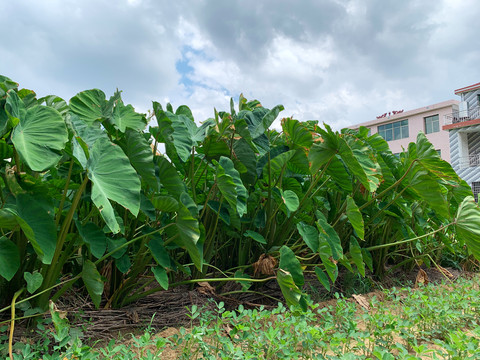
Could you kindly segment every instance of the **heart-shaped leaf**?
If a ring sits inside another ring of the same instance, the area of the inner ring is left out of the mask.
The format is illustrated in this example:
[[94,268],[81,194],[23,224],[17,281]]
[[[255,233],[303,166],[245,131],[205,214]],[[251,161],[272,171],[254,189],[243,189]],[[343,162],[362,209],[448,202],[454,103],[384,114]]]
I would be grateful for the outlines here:
[[43,275],[36,271],[33,274],[29,272],[25,272],[24,274],[24,278],[27,283],[27,291],[31,294],[32,294],[38,289],[39,289],[43,282]]

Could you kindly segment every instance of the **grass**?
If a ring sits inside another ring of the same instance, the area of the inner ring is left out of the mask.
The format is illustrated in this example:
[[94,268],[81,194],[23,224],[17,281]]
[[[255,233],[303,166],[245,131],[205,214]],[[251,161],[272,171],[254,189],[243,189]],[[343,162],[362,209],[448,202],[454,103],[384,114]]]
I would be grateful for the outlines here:
[[[250,310],[241,306],[234,311],[226,310],[223,303],[216,304],[215,311],[207,311],[192,305],[190,311],[191,325],[187,328],[174,329],[158,334],[152,327],[148,327],[141,336],[131,336],[127,339],[113,340],[101,347],[94,342],[83,339],[81,331],[70,326],[66,320],[56,316],[37,325],[39,339],[34,343],[26,341],[15,344],[13,359],[235,359],[460,359],[480,359],[480,325],[479,321],[480,291],[477,277],[470,279],[459,279],[454,283],[424,286],[418,289],[404,288],[386,290],[363,298],[369,304],[362,308],[353,300],[337,295],[336,301],[321,305],[311,303],[307,312],[287,308],[281,304],[271,312],[261,308]],[[4,335],[0,335],[0,358],[8,359],[6,328],[2,328]]]

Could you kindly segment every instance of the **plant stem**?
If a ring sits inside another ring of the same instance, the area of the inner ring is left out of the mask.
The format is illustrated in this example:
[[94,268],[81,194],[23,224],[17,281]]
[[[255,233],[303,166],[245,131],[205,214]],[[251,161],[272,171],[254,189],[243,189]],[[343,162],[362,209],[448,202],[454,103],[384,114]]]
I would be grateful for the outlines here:
[[[153,235],[153,234],[161,232],[167,228],[171,226],[175,225],[175,223],[170,223],[170,224],[149,233],[137,237],[119,246],[110,252],[106,254],[93,263],[97,265],[112,255],[116,252],[145,237]],[[63,287],[52,297],[52,301],[56,301],[68,288],[79,279],[82,277],[83,271],[77,275],[73,278],[65,282]],[[58,284],[61,285],[63,284]]]
[[359,208],[360,211],[371,204],[372,203],[376,200],[382,197],[391,190],[398,186],[406,177],[413,166],[417,160],[418,159],[414,159],[406,171],[399,180],[398,180],[393,184],[379,194],[373,197],[367,202],[361,206]]
[[364,250],[366,250],[370,251],[387,248],[393,246],[399,245],[407,243],[426,237],[434,234],[456,223],[454,222],[448,224],[443,226],[438,229],[426,234],[413,238],[395,242],[393,243],[388,243],[369,247]]
[[15,304],[16,300],[21,294],[24,290],[24,288],[23,288],[19,290],[14,294],[11,304],[11,321],[9,337],[8,347],[10,359],[13,360],[13,339],[15,323],[15,309],[16,311]]
[[67,196],[68,189],[70,184],[71,176],[73,168],[74,160],[73,162],[73,158],[70,162],[70,164],[68,174],[61,201],[58,208],[58,211],[55,223],[57,228],[58,227],[61,216],[66,198]]

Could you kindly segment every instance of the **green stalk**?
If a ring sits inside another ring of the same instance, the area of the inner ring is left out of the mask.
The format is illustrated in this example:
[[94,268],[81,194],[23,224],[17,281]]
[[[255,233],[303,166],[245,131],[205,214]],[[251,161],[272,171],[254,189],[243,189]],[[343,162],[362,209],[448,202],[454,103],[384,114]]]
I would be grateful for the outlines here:
[[208,202],[213,191],[216,186],[216,182],[214,182],[214,183],[210,189],[209,193],[207,194],[205,202],[203,206],[202,211],[199,216],[199,219],[201,219],[208,206],[207,205]]
[[[271,179],[271,164],[270,151],[268,154],[268,163],[267,161],[268,167],[268,197],[266,205],[266,210],[268,220],[267,221],[267,225],[271,220],[271,200],[272,196]],[[266,231],[268,232],[269,229],[266,225]],[[263,234],[267,237],[267,233]]]
[[59,205],[58,211],[55,223],[57,228],[58,227],[61,216],[66,198],[68,190],[70,183],[73,167],[74,160],[71,160],[67,177],[66,183],[64,188],[62,197],[61,201]]
[[21,167],[20,158],[18,154],[18,153],[14,147],[13,152],[16,167],[15,172],[18,176],[19,175],[21,171]]
[[[16,301],[16,305],[23,303],[35,298],[40,295],[52,290],[57,287],[68,283],[69,282],[70,282],[74,279],[69,279],[54,285],[31,296],[23,299],[17,302]],[[11,305],[8,306],[1,309],[0,308],[0,313],[6,311],[11,308]]]
[[389,243],[380,245],[372,246],[365,249],[369,251],[370,251],[382,249],[387,248],[393,246],[404,244],[423,238],[434,234],[456,223],[454,222],[448,224],[443,226],[438,229],[431,232],[414,238],[398,241],[393,243]]
[[[70,227],[73,217],[81,198],[81,196],[88,182],[88,178],[89,177],[85,176],[84,180],[75,194],[72,204],[63,223],[61,230],[57,239],[57,243],[54,255],[52,259],[51,265],[45,267],[43,272],[45,273],[44,280],[42,288],[44,287],[48,287],[56,281],[56,278],[60,272],[64,264],[58,261],[61,254],[62,254],[64,242],[65,242],[68,232],[68,228]],[[50,293],[46,293],[39,297],[37,304],[42,308],[46,307],[46,302]]]
[[191,167],[190,172],[191,180],[192,196],[195,203],[196,203],[196,191],[195,186],[196,188],[195,180],[194,176],[195,176],[194,166],[195,160],[195,156],[194,147],[192,147],[191,163]]
[[360,211],[371,204],[372,203],[376,200],[382,197],[390,191],[398,186],[406,177],[410,171],[417,160],[418,159],[414,159],[402,177],[393,184],[379,194],[373,197],[367,202],[361,206],[359,208]]
[[[291,223],[297,213],[298,213],[302,210],[304,205],[307,198],[311,198],[313,196],[312,193],[313,190],[325,173],[327,169],[333,158],[331,158],[326,164],[325,166],[319,175],[313,179],[311,184],[307,190],[307,191],[301,200],[298,209],[294,212],[290,216],[282,227],[281,230],[281,234],[282,234],[288,231]],[[314,193],[315,193],[320,190],[323,185],[328,181],[328,177],[323,184],[322,182],[322,185],[316,189]]]
[[213,228],[212,226],[210,230],[208,233],[205,238],[205,242],[204,247],[205,251],[205,255],[204,257],[206,261],[210,261],[211,256],[210,254],[213,243],[213,241],[218,224],[219,220],[219,216],[224,197],[223,198],[223,194],[220,198],[219,205],[219,210],[215,215]]
[[255,291],[249,290],[234,290],[236,291],[231,291],[220,294],[218,295],[221,296],[225,296],[235,294],[243,294],[248,293],[260,295],[264,297],[269,298],[277,302],[278,303],[283,301],[270,295],[263,293]]
[[11,307],[11,318],[10,323],[11,321],[9,335],[8,348],[10,359],[14,360],[13,359],[13,339],[15,323],[15,309],[16,311],[15,304],[16,300],[21,294],[24,290],[24,288],[23,288],[19,290],[14,294],[10,307]]
[[[103,261],[108,258],[116,252],[126,247],[135,242],[144,238],[163,231],[167,228],[176,224],[171,222],[170,224],[151,232],[147,234],[142,235],[127,242],[106,254],[93,263],[97,265]],[[68,290],[77,280],[81,278],[83,272],[81,272],[73,278],[67,281],[63,287],[51,298],[54,302]]]

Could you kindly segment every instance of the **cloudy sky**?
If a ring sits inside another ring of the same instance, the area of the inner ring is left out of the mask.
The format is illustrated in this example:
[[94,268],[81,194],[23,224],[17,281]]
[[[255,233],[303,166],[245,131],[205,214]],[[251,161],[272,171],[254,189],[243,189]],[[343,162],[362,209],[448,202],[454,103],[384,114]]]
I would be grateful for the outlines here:
[[282,103],[285,107],[284,116],[293,116],[300,120],[318,119],[338,128],[374,119],[376,115],[393,110],[407,110],[454,98],[453,90],[480,81],[480,5],[477,0],[362,0],[242,0],[193,0],[189,1],[145,0],[0,0],[0,21],[2,28],[0,47],[0,73],[20,83],[21,87],[33,89],[40,96],[55,94],[68,99],[84,89],[100,88],[110,97],[116,88],[123,90],[123,99],[144,113],[151,108],[151,101],[170,102],[176,107],[185,103],[193,110],[196,120],[201,121],[213,116],[213,108],[228,110],[230,96],[237,100],[240,93],[249,99],[259,99],[266,108]]

